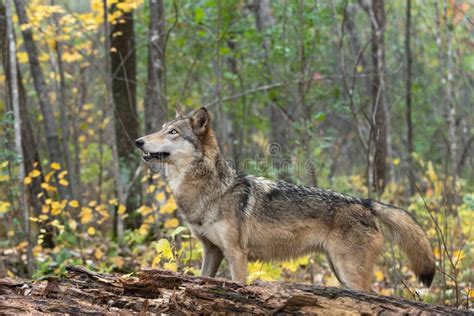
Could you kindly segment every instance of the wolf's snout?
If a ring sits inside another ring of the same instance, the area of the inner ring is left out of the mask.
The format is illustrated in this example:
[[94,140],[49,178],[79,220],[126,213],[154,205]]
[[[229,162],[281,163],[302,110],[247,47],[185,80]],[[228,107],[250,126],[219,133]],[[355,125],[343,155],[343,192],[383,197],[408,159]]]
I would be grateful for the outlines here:
[[141,149],[142,149],[143,146],[145,142],[143,139],[139,138],[140,139],[136,139],[135,142],[136,146]]

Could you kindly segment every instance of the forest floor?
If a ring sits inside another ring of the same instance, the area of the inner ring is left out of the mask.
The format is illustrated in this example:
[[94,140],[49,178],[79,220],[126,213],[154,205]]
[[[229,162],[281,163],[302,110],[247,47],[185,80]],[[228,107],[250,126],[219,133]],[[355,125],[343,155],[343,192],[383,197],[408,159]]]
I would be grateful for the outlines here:
[[135,275],[115,275],[93,272],[80,267],[69,266],[67,275],[62,278],[46,278],[36,281],[0,279],[0,314],[17,314],[21,313],[36,314],[66,313],[71,314],[128,314],[132,313],[141,314],[157,313],[176,314],[214,314],[218,313],[271,314],[292,314],[296,313],[333,315],[350,314],[378,315],[389,314],[431,315],[435,314],[468,315],[469,312],[441,306],[358,292],[346,289],[291,283],[287,284],[262,282],[246,286],[228,280],[189,276],[163,270],[151,269],[141,270]]

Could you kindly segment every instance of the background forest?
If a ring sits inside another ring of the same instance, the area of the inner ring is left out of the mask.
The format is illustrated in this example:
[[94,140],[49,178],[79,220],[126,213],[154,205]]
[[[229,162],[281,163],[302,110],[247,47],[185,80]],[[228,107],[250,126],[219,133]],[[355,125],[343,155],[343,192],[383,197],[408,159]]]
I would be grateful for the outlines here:
[[[1,73],[0,87],[0,277],[40,277],[63,274],[66,264],[77,264],[101,271],[133,272],[142,267],[158,267],[198,275],[202,252],[199,243],[191,238],[162,175],[148,171],[133,143],[136,138],[159,129],[164,121],[174,117],[174,108],[179,102],[188,112],[205,105],[213,115],[213,124],[224,153],[239,171],[302,184],[324,187],[357,196],[378,199],[410,210],[431,238],[437,261],[437,273],[431,289],[421,288],[397,247],[388,243],[374,276],[374,288],[378,293],[466,308],[473,302],[474,144],[474,2],[462,0],[348,0],[308,1],[230,0],[226,1],[150,0],[0,0]],[[249,280],[271,280],[316,283],[334,286],[338,284],[323,256],[313,255],[291,262],[267,264],[249,263]],[[219,276],[229,275],[225,262]]]

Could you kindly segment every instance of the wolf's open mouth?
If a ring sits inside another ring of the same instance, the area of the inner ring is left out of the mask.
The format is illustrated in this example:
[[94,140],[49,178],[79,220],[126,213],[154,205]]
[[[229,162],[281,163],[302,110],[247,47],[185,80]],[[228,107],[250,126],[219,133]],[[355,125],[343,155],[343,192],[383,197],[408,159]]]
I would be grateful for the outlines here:
[[143,159],[148,162],[154,159],[156,159],[160,161],[163,161],[167,159],[170,155],[170,153],[166,152],[158,152],[154,153],[146,152],[143,155]]

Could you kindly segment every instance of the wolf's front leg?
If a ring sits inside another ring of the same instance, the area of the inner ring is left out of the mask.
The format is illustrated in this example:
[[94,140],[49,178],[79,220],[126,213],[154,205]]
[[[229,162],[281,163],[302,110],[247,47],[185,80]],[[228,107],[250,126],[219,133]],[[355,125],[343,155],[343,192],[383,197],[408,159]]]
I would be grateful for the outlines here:
[[248,253],[241,249],[236,248],[234,249],[230,249],[225,251],[225,256],[229,263],[232,280],[246,284],[247,268]]
[[201,269],[201,275],[204,276],[215,277],[219,266],[224,256],[221,250],[217,246],[213,244],[209,241],[202,241],[204,252],[204,258]]

